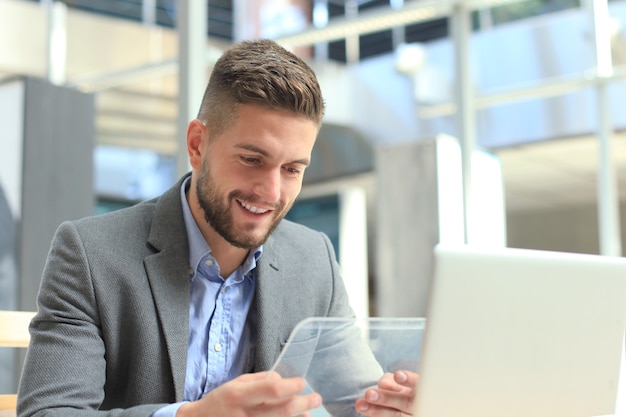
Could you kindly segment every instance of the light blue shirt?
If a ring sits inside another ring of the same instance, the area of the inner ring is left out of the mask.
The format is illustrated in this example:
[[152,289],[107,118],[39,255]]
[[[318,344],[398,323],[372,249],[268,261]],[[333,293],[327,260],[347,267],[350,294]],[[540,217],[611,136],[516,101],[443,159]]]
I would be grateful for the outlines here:
[[[208,246],[192,216],[186,197],[186,189],[190,180],[188,178],[181,186],[181,199],[189,245],[189,260],[192,271],[190,278],[190,304],[188,353],[185,386],[183,398],[185,402],[198,400],[213,389],[251,369],[254,363],[256,340],[247,320],[247,316],[254,296],[256,262],[262,254],[262,246],[250,252],[244,262],[230,275],[224,280],[220,275],[220,269]],[[153,413],[153,417],[173,417],[182,403],[175,403],[160,409]]]

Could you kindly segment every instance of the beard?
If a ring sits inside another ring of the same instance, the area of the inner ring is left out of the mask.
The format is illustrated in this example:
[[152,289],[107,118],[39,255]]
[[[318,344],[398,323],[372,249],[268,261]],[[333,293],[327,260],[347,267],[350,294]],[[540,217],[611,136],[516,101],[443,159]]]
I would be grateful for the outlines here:
[[259,226],[254,224],[243,225],[238,228],[235,223],[231,209],[232,204],[239,204],[236,199],[253,204],[260,201],[257,195],[251,194],[245,194],[239,190],[230,191],[226,202],[223,199],[205,160],[199,174],[196,190],[200,206],[204,213],[204,217],[208,224],[223,238],[233,246],[244,249],[254,249],[265,243],[268,238],[285,216],[288,210],[284,210],[285,204],[281,202],[272,205],[273,213],[281,213],[274,218],[264,235],[258,236],[252,232]]

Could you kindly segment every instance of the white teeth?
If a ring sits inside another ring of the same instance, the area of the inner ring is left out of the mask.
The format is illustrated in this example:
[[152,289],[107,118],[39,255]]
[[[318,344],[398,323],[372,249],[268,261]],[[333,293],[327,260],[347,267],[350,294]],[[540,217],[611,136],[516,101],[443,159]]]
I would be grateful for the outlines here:
[[253,213],[257,214],[261,214],[265,213],[269,211],[268,209],[264,209],[256,207],[246,203],[240,201],[240,203],[244,208]]

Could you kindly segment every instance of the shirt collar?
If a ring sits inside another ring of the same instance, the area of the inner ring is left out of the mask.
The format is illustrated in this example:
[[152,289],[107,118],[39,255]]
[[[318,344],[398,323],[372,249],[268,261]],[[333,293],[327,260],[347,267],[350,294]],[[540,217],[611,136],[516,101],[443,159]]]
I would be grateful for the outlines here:
[[[192,276],[196,273],[199,264],[211,251],[211,249],[202,235],[198,226],[191,212],[186,196],[186,191],[190,185],[191,178],[187,177],[183,182],[181,186],[180,194],[183,211],[183,217],[188,238],[189,252],[189,264],[193,271]],[[263,250],[262,244],[254,250],[249,252],[242,265],[242,271],[244,276],[256,268],[256,262],[262,254]]]

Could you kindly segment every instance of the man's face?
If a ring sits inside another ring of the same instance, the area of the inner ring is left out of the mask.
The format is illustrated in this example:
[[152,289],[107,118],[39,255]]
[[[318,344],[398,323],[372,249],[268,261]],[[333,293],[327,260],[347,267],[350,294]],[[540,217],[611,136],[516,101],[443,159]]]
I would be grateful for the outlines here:
[[205,219],[214,231],[233,246],[246,249],[254,248],[264,243],[292,206],[301,189],[304,171],[308,165],[318,129],[314,122],[300,116],[252,105],[240,105],[237,119],[232,126],[217,137],[212,137],[209,130],[201,166],[198,171],[197,194]]

